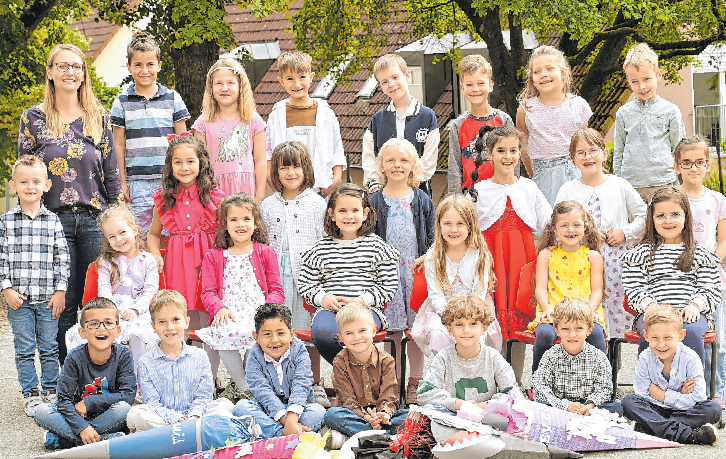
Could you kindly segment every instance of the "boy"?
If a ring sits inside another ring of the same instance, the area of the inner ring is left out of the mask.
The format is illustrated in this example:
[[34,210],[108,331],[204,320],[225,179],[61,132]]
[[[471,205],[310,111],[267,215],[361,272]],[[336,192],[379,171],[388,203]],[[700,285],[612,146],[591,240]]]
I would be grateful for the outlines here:
[[[463,189],[468,189],[471,185],[471,175],[476,159],[475,143],[478,138],[480,128],[484,125],[498,126],[505,125],[515,126],[510,116],[504,112],[490,106],[489,101],[489,96],[493,89],[494,83],[492,79],[492,67],[484,57],[478,54],[473,54],[463,58],[458,65],[458,70],[461,80],[460,89],[470,104],[470,110],[463,113],[451,123],[449,138],[448,184],[448,192],[461,194]],[[484,162],[479,169],[479,179],[484,180],[493,177],[493,169],[490,162]]]
[[240,400],[234,407],[235,416],[252,415],[262,431],[262,438],[271,438],[309,431],[317,431],[322,427],[325,410],[322,405],[316,403],[312,388],[313,380],[310,359],[305,346],[295,335],[295,330],[291,327],[292,317],[290,310],[284,305],[267,303],[257,309],[254,319],[256,330],[253,335],[257,343],[251,350],[246,366],[246,372],[249,386],[255,400]]
[[186,119],[190,118],[190,114],[178,93],[157,83],[157,76],[161,68],[161,53],[158,44],[150,37],[142,32],[136,32],[127,49],[127,68],[135,81],[119,94],[113,103],[110,120],[113,127],[114,143],[120,180],[125,200],[129,203],[138,224],[142,238],[147,238],[153,215],[153,193],[161,188],[161,173],[165,160],[168,143],[166,136],[172,133],[180,134],[186,127]]
[[417,393],[419,404],[424,405],[433,405],[437,408],[441,407],[452,412],[458,411],[466,403],[472,403],[484,409],[488,401],[499,394],[505,394],[517,386],[514,371],[498,351],[482,343],[481,337],[494,319],[487,305],[477,296],[464,296],[453,299],[446,307],[440,319],[456,342],[441,350],[436,356],[430,366],[426,376],[420,383]]
[[149,308],[153,328],[160,339],[159,345],[141,357],[138,364],[139,385],[144,403],[132,407],[127,416],[127,424],[131,432],[142,431],[199,417],[217,410],[231,417],[232,402],[223,397],[213,402],[214,385],[210,363],[205,351],[200,348],[185,345],[183,332],[188,328],[187,305],[185,298],[178,292],[173,290],[159,290],[152,299]]
[[[15,358],[18,377],[24,399],[24,411],[27,416],[34,416],[36,408],[45,401],[52,404],[56,403],[56,390],[59,372],[58,347],[56,339],[59,315],[65,309],[65,297],[70,266],[68,249],[62,226],[56,214],[49,211],[41,202],[42,196],[51,186],[46,166],[41,158],[33,155],[22,155],[15,163],[12,170],[12,179],[9,183],[10,189],[18,195],[18,205],[0,217],[0,280],[3,294],[8,305],[8,316],[14,336]],[[38,391],[38,379],[34,362],[36,346],[40,356],[42,393]]]
[[126,428],[126,417],[136,394],[136,379],[134,375],[133,358],[130,350],[114,341],[120,332],[118,310],[111,300],[99,297],[88,301],[80,312],[80,336],[87,340],[87,344],[75,348],[67,356],[60,376],[57,405],[47,403],[40,405],[35,414],[35,422],[42,428],[48,430],[45,435],[45,448],[58,449],[96,442],[124,434],[115,434]]
[[610,402],[612,394],[611,366],[606,355],[600,350],[584,341],[594,328],[594,317],[592,309],[586,302],[578,298],[565,297],[556,304],[553,315],[553,326],[561,342],[545,352],[532,379],[535,400],[571,412],[587,415],[592,408],[599,407],[622,415],[622,406],[617,402]]
[[634,96],[633,100],[623,105],[616,113],[613,156],[613,170],[615,174],[628,180],[639,193],[646,203],[650,202],[651,197],[656,190],[666,185],[678,185],[677,179],[673,166],[673,153],[678,142],[686,135],[684,122],[679,107],[657,95],[658,83],[661,79],[662,73],[658,66],[658,57],[647,44],[641,43],[628,50],[623,68]]
[[435,112],[410,95],[408,86],[412,77],[403,58],[395,54],[386,54],[377,61],[374,67],[374,74],[382,90],[392,100],[388,106],[374,114],[363,138],[362,151],[362,165],[364,173],[364,183],[368,188],[370,193],[377,191],[380,187],[378,166],[376,160],[380,149],[385,142],[391,138],[405,138],[415,146],[423,167],[420,188],[431,196],[430,180],[436,170],[440,137]]
[[[315,178],[314,189],[326,197],[342,182],[342,173],[347,164],[337,117],[325,100],[310,97],[308,91],[314,75],[312,71],[312,58],[306,53],[298,51],[290,51],[279,55],[277,62],[280,75],[278,79],[290,97],[275,104],[269,116],[266,130],[268,171],[272,170],[271,157],[276,146],[286,141],[298,141],[306,145],[312,160]],[[270,177],[268,182],[273,188]]]
[[706,390],[702,362],[696,353],[681,342],[686,335],[681,314],[670,305],[658,304],[650,307],[645,311],[643,335],[650,346],[639,355],[633,386],[635,394],[623,398],[622,405],[625,416],[635,421],[644,432],[669,440],[683,443],[712,444],[718,441],[718,432],[713,424],[721,420],[722,408],[716,401],[706,399]]
[[408,416],[408,409],[398,410],[399,396],[394,357],[372,344],[376,328],[370,308],[359,302],[351,302],[337,313],[336,320],[339,332],[338,337],[346,347],[333,360],[333,383],[338,399],[338,406],[329,409],[325,415],[325,424],[333,430],[332,447],[337,446],[340,436],[337,432],[349,437],[365,430],[387,430],[394,435],[398,427]]

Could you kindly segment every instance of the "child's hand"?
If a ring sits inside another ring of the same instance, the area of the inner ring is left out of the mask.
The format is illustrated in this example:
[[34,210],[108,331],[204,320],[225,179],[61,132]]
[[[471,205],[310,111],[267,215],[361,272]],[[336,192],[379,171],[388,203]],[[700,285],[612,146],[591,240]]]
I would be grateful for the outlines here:
[[65,308],[65,298],[66,292],[64,291],[57,290],[52,296],[46,308],[47,309],[52,309],[52,319],[54,320],[58,318]]
[[88,444],[98,442],[100,441],[100,437],[98,433],[92,426],[89,426],[80,432],[80,437],[84,444]]
[[235,322],[235,319],[233,314],[229,309],[225,307],[220,309],[215,316],[212,323],[212,326],[217,327],[225,324],[229,321]]
[[350,303],[357,303],[364,304],[365,306],[365,301],[361,296],[350,299],[349,299],[341,297],[336,297],[339,302],[342,303],[342,307]]
[[126,321],[130,321],[137,317],[138,313],[134,308],[123,311],[121,314],[121,318]]
[[488,402],[481,402],[477,403],[473,403],[477,406],[483,409],[488,405]]
[[84,418],[88,417],[87,416],[87,408],[85,404],[84,400],[79,401],[75,406],[76,411]]
[[292,422],[292,420],[289,422],[285,422],[283,430],[283,436],[306,432],[312,431],[309,427],[303,425],[298,422]]
[[601,243],[605,243],[607,239],[607,234],[602,232],[598,231],[599,238]]
[[15,310],[19,309],[27,298],[17,292],[13,288],[8,288],[1,291],[5,297],[8,306]]
[[381,411],[376,414],[378,420],[381,425],[391,425],[390,422],[390,415],[386,412]]
[[579,413],[583,410],[584,405],[580,403],[574,402],[569,405],[567,410],[568,412]]
[[163,273],[164,265],[164,259],[160,254],[158,255],[154,255],[157,261],[158,265],[158,271],[159,273]]
[[683,394],[690,394],[695,388],[696,384],[694,380],[690,379],[686,379],[682,384],[680,392]]
[[606,240],[607,244],[613,247],[619,246],[621,244],[625,241],[625,237],[624,232],[620,229],[611,229],[607,234]]
[[653,383],[651,383],[649,387],[649,395],[654,399],[660,402],[664,402],[665,398],[665,391],[657,385]]
[[368,408],[366,411],[367,415],[365,413],[363,419],[370,424],[373,428],[373,430],[380,430],[380,422],[377,416],[376,415],[377,413],[372,408]]
[[121,180],[122,196],[122,200],[128,203],[132,202],[130,196],[130,191],[127,183],[125,180]]
[[414,263],[412,269],[413,274],[415,274],[423,270],[425,255],[423,255],[418,258],[414,260]]
[[700,318],[700,313],[698,307],[694,304],[696,303],[690,302],[681,312],[686,323],[692,323],[698,321]]
[[547,322],[552,320],[552,315],[553,311],[548,307],[547,308],[543,308],[538,318],[537,318],[539,322]]
[[590,410],[594,408],[595,406],[591,401],[590,403],[583,405],[582,408],[579,413],[582,415],[587,416],[591,415],[590,414]]
[[323,297],[322,303],[322,307],[337,313],[343,306],[345,304],[341,304],[341,302],[345,302],[344,298],[333,296],[335,295],[328,294]]

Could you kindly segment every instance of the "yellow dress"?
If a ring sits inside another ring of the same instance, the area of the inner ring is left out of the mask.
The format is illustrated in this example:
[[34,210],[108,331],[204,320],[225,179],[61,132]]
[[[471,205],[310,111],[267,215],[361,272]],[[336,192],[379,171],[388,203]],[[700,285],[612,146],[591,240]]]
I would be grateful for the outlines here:
[[[564,297],[577,297],[588,303],[591,295],[591,264],[589,258],[589,247],[581,246],[576,252],[566,252],[558,246],[551,251],[548,267],[548,282],[547,286],[549,303],[552,307]],[[604,307],[600,304],[595,313],[595,322],[599,324],[605,329]],[[541,322],[536,319],[528,324],[528,331],[534,332],[535,327]],[[538,303],[536,309],[536,318],[543,311]],[[551,323],[551,319],[545,322]]]

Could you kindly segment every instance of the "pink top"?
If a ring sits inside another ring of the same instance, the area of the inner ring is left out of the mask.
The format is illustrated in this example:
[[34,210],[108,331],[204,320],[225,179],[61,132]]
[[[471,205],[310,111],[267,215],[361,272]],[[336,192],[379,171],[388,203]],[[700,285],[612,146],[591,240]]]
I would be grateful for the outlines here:
[[[261,243],[253,242],[253,249],[250,259],[258,284],[265,296],[265,302],[284,304],[284,293],[282,287],[277,256],[274,250],[269,246]],[[223,303],[223,287],[224,271],[227,260],[224,256],[224,249],[212,249],[205,254],[202,269],[202,301],[210,315],[209,324],[220,309],[225,307]]]
[[528,142],[529,146],[529,156],[536,160],[554,160],[568,155],[571,138],[578,130],[587,126],[589,120],[592,115],[592,111],[588,104],[582,97],[569,94],[564,102],[556,106],[545,105],[536,97],[531,98],[526,101],[527,108],[522,104],[525,116],[525,121],[529,136]]
[[[702,198],[696,199],[689,198],[689,201],[693,218],[693,230],[696,241],[712,252],[715,252],[717,241],[717,227],[720,220],[726,219],[726,197],[715,191],[708,189]],[[719,268],[722,282],[726,285],[726,274],[721,266]]]
[[251,123],[242,123],[238,120],[218,120],[213,122],[205,121],[201,117],[193,124],[192,129],[204,137],[205,141],[216,175],[243,172],[254,174],[253,141],[255,135],[265,130],[266,124],[258,113],[254,113]]

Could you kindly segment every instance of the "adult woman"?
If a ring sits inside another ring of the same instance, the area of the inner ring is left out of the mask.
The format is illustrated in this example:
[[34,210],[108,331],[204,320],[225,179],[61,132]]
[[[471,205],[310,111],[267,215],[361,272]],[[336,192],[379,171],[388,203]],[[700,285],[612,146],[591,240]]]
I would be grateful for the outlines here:
[[120,185],[109,117],[93,93],[84,55],[79,48],[70,44],[59,44],[53,48],[48,58],[44,103],[24,110],[21,119],[18,146],[18,154],[34,154],[42,157],[48,168],[52,186],[44,197],[44,205],[60,217],[69,248],[71,264],[65,311],[60,315],[58,332],[59,360],[62,365],[67,353],[65,342],[65,332],[75,324],[78,308],[82,297],[86,268],[99,254],[103,239],[95,219],[100,211],[119,199]]

